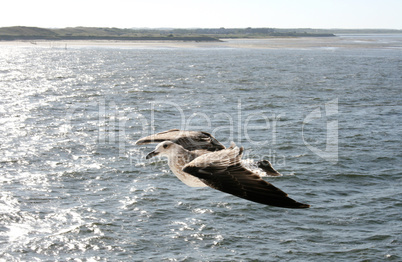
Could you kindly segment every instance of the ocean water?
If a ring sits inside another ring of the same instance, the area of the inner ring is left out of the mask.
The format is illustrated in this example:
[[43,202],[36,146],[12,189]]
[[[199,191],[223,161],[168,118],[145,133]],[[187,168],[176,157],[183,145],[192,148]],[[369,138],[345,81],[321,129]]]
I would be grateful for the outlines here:
[[[332,47],[327,45],[323,47],[295,48],[240,48],[215,45],[208,47],[175,47],[83,46],[1,45],[0,53],[0,261],[402,261],[402,255],[402,163],[402,53],[400,48]],[[295,200],[312,205],[309,209],[295,210],[261,205],[207,188],[190,188],[180,182],[170,171],[164,159],[145,160],[145,156],[155,145],[135,146],[134,142],[140,137],[173,128],[209,131],[226,146],[232,141],[245,147],[245,159],[268,159],[283,176],[263,178],[288,193]],[[400,38],[393,38],[392,45],[401,44]]]

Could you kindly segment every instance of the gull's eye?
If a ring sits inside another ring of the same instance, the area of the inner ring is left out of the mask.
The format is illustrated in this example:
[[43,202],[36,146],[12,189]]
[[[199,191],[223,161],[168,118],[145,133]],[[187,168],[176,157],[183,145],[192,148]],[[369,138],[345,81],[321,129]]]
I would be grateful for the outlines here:
[[168,146],[167,144],[164,144],[163,147],[164,148],[166,149]]

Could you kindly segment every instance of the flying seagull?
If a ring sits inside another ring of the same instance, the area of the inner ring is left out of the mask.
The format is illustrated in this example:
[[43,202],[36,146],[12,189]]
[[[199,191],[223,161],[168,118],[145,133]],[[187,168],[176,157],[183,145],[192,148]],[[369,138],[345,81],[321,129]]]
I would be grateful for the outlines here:
[[[228,149],[220,143],[209,133],[200,131],[185,131],[176,129],[172,129],[139,139],[136,143],[138,145],[153,143],[159,143],[154,150],[145,157],[149,159],[155,156],[164,156],[168,158],[168,164],[173,173],[185,184],[192,187],[203,187],[207,186],[236,196],[244,199],[267,205],[288,208],[309,208],[308,204],[300,203],[288,197],[286,193],[264,180],[254,171],[246,167],[241,160],[243,151],[243,147],[237,147],[233,141],[231,145]],[[258,162],[258,166],[270,175],[280,175],[271,165],[267,160]]]

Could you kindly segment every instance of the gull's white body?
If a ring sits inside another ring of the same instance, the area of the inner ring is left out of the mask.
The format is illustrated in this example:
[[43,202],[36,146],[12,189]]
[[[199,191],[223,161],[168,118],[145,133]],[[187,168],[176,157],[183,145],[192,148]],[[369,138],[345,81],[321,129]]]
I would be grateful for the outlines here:
[[[208,186],[198,178],[187,173],[182,170],[184,166],[200,155],[196,153],[191,152],[176,144],[171,142],[165,142],[158,145],[154,151],[159,154],[157,155],[168,157],[168,164],[171,170],[176,176],[181,181],[188,186],[193,187],[206,187]],[[167,151],[162,145],[169,145],[169,149]]]
[[168,164],[171,170],[176,176],[181,181],[188,186],[193,187],[207,187],[207,185],[201,181],[201,180],[196,177],[189,174],[185,173],[182,169],[185,165],[189,163],[181,159],[175,158],[177,157],[168,157]]

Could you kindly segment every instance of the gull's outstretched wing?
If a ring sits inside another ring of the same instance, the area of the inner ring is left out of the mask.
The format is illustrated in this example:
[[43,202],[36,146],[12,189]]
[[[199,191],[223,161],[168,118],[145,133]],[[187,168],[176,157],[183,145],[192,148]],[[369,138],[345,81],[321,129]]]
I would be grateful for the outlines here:
[[244,148],[232,147],[227,149],[202,155],[192,161],[183,167],[183,171],[188,173],[201,179],[204,183],[213,188],[248,200],[263,204],[274,206],[289,208],[308,208],[309,205],[300,203],[288,197],[286,193],[264,180],[259,176],[241,165],[241,155]]
[[175,143],[180,145],[186,149],[190,151],[204,149],[202,150],[215,151],[225,149],[225,147],[220,143],[210,134],[206,132],[196,131],[185,131],[177,129],[170,130],[151,135],[140,139],[136,141],[136,145],[140,145],[152,143],[159,143],[165,141],[171,141]]

